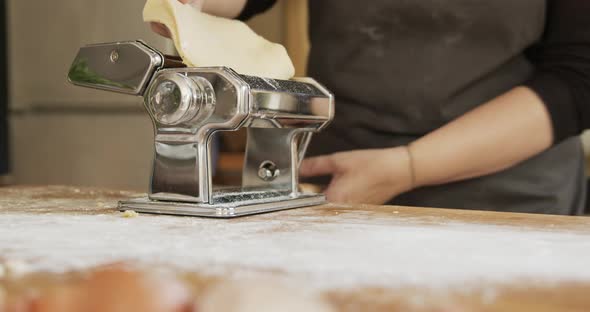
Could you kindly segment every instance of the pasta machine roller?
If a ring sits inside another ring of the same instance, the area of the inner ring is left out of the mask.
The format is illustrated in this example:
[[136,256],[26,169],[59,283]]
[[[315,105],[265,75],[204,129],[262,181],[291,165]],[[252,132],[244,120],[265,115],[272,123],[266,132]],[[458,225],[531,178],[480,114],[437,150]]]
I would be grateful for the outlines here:
[[[290,80],[278,80],[239,74],[228,67],[185,67],[179,59],[165,55],[141,41],[126,41],[83,46],[79,51],[68,73],[68,80],[75,85],[139,96],[143,96],[145,108],[153,123],[154,133],[154,156],[148,197],[119,201],[119,209],[150,213],[228,218],[266,212],[321,204],[326,201],[323,195],[299,191],[298,169],[312,135],[326,127],[334,117],[334,99],[331,93],[311,78],[294,78]],[[247,127],[247,139],[241,185],[230,187],[214,187],[212,181],[211,137],[217,131],[233,131]]]

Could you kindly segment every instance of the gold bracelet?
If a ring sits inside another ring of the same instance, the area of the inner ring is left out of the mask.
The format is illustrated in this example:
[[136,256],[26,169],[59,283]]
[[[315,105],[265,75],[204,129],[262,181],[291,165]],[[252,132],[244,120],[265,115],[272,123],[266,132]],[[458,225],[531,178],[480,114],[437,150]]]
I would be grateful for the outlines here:
[[413,155],[410,148],[410,145],[405,145],[404,147],[408,155],[409,166],[411,178],[411,187],[412,189],[416,187],[416,176],[415,171],[414,160]]

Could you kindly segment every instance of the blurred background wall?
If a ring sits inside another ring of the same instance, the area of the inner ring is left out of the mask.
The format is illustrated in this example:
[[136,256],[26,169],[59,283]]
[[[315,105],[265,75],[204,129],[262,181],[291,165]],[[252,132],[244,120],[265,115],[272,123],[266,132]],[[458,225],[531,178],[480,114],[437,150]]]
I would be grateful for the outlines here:
[[[145,0],[70,0],[36,1],[7,0],[8,30],[8,61],[11,157],[12,167],[10,181],[19,184],[60,184],[110,187],[145,191],[148,185],[152,156],[152,130],[150,121],[143,109],[140,98],[90,90],[69,85],[66,81],[66,73],[79,47],[84,44],[136,39],[142,39],[160,50],[170,53],[174,50],[170,41],[156,36],[142,20],[142,10]],[[270,11],[253,19],[249,23],[256,31],[272,41],[284,43],[290,38],[291,46],[295,46],[300,59],[307,50],[292,38],[300,36],[300,31],[287,33],[285,25],[293,20],[292,15],[286,16],[286,6],[300,19],[303,0],[282,1]]]

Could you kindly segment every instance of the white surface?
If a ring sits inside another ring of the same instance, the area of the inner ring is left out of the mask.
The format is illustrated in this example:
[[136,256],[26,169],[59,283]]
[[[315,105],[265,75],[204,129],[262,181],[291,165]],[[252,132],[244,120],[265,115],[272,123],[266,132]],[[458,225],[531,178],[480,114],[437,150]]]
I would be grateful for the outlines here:
[[283,272],[307,279],[312,287],[394,286],[411,285],[442,286],[459,283],[478,283],[481,279],[501,282],[529,278],[552,282],[563,281],[590,280],[590,234],[535,230],[515,227],[453,223],[416,224],[415,219],[404,217],[376,220],[368,215],[364,218],[353,217],[347,213],[340,213],[337,219],[333,216],[311,216],[302,210],[292,210],[280,215],[273,214],[238,220],[227,220],[141,215],[136,218],[124,218],[119,214],[85,215],[4,213],[0,219],[0,256],[11,261],[21,263],[19,270],[35,271],[46,270],[58,272],[71,269],[79,269],[122,260],[136,261],[145,264],[170,264],[178,268],[207,273],[246,272],[242,269]]
[[281,79],[290,79],[294,74],[294,67],[285,49],[282,45],[271,42],[258,35],[244,23],[240,21],[217,17],[203,13],[197,8],[188,4],[184,5],[176,0],[147,0],[143,14],[144,20],[163,23],[170,29],[176,48],[186,64],[190,66],[227,66],[242,74]]

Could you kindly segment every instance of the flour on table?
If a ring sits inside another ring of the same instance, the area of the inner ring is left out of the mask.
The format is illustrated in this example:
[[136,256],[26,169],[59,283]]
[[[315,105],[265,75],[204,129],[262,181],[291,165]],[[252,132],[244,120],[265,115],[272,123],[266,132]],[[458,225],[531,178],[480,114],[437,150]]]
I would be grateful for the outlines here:
[[188,4],[185,5],[176,0],[148,0],[144,8],[143,15],[144,21],[158,22],[166,25],[170,31],[176,48],[186,64],[190,66],[227,66],[242,74],[279,79],[290,79],[294,74],[294,67],[285,49],[282,45],[271,42],[258,35],[243,22],[214,16],[203,13],[198,8]]
[[289,278],[304,278],[309,288],[339,288],[369,286],[395,287],[412,285],[445,287],[453,284],[478,283],[485,279],[494,282],[507,282],[523,279],[551,281],[590,281],[590,233],[535,229],[509,226],[448,222],[422,225],[417,217],[374,218],[370,213],[340,211],[340,215],[313,215],[304,209],[232,220],[225,220],[148,215],[141,215],[135,218],[121,218],[118,212],[113,211],[90,215],[58,213],[3,212],[0,222],[0,258],[13,263],[25,263],[27,272],[43,271],[60,272],[76,269],[82,269],[125,260],[140,266],[169,265],[177,269],[210,274],[249,274],[248,272],[280,272]]

